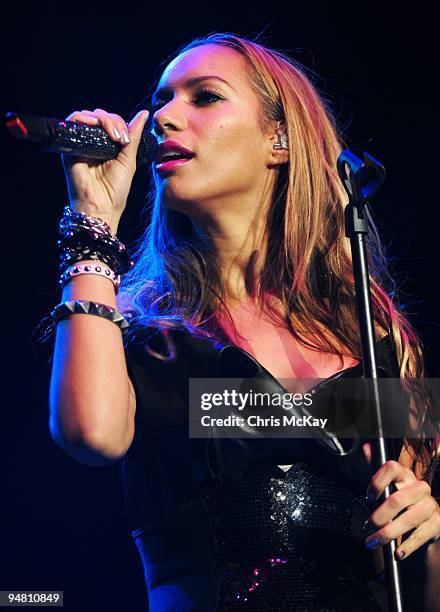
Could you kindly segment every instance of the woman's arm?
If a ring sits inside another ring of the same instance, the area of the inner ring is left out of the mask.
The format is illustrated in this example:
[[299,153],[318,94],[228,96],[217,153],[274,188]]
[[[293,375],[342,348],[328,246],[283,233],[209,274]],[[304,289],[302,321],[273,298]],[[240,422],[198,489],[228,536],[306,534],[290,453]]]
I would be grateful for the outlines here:
[[[105,465],[118,459],[129,449],[134,433],[135,395],[127,372],[121,330],[113,323],[103,318],[86,314],[76,314],[59,322],[57,329],[50,392],[50,431],[55,442],[75,459],[88,465]],[[72,279],[64,290],[62,300],[85,299],[102,303],[115,308],[116,302],[112,281],[95,275],[82,275]]]
[[[103,318],[87,314],[76,314],[58,322],[50,392],[50,431],[55,441],[75,459],[88,465],[105,465],[120,458],[130,446],[134,433],[135,396],[128,376],[120,328],[112,322]],[[113,141],[122,146],[115,158],[98,164],[79,158],[63,157],[71,208],[77,212],[104,220],[115,235],[126,204],[136,166],[136,154],[148,112],[140,111],[128,125],[120,116],[102,109],[75,111],[66,119],[90,125],[100,125]],[[108,278],[86,274],[70,279],[63,292],[62,301],[80,299],[93,301],[115,308],[116,302],[113,283]]]

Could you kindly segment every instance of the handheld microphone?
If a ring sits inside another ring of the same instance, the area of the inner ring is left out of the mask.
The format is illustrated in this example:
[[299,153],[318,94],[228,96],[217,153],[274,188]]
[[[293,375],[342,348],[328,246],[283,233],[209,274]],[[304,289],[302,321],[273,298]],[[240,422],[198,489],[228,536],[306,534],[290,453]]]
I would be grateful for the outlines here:
[[[40,150],[44,152],[60,153],[93,160],[107,160],[115,158],[123,146],[111,140],[104,129],[99,126],[92,126],[81,123],[36,116],[32,116],[9,112],[6,116],[6,125],[10,133],[14,138],[39,145]],[[150,164],[154,159],[158,146],[156,139],[151,132],[151,126],[150,115],[143,131],[137,152],[137,168]]]

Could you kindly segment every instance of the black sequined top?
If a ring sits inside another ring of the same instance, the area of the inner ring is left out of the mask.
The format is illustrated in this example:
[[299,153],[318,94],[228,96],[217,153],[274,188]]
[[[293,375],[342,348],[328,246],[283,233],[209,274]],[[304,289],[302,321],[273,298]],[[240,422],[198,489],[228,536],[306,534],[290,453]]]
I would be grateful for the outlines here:
[[[185,332],[174,332],[178,358],[172,362],[160,362],[147,354],[140,343],[126,346],[127,365],[137,396],[136,431],[133,444],[121,463],[127,515],[143,563],[149,598],[149,609],[154,612],[227,611],[375,612],[386,609],[386,590],[374,578],[371,555],[364,547],[363,523],[371,512],[365,504],[365,491],[371,477],[359,444],[349,454],[342,456],[318,440],[240,439],[196,439],[188,436],[188,377],[215,377],[233,367],[237,376],[249,376],[253,367],[263,379],[274,381],[270,374],[246,352],[234,347],[234,357],[221,345]],[[378,359],[384,375],[397,376],[397,366],[390,342],[387,337],[378,343]],[[362,376],[360,365],[331,377]],[[398,458],[403,440],[393,440],[390,445],[391,457]],[[294,464],[286,471],[280,468],[282,464]]]

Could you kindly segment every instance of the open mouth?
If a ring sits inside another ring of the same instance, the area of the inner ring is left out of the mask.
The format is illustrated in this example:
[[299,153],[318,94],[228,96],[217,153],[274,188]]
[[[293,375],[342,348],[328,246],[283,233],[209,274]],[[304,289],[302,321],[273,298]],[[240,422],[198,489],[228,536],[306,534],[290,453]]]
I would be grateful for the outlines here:
[[161,143],[160,144],[156,153],[155,160],[155,168],[159,173],[166,171],[173,170],[189,162],[194,156],[193,151],[182,144],[174,140],[168,139]]
[[191,161],[192,156],[187,156],[179,154],[171,154],[163,156],[159,163],[157,161],[155,167],[158,172],[172,169],[177,168]]

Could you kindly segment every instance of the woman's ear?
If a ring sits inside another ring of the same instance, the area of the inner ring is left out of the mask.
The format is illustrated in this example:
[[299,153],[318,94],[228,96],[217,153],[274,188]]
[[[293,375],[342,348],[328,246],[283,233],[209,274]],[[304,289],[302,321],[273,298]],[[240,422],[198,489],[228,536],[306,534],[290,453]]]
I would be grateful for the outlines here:
[[286,127],[285,123],[281,121],[278,121],[270,138],[272,143],[271,158],[269,164],[275,166],[288,163],[289,159],[289,145]]

